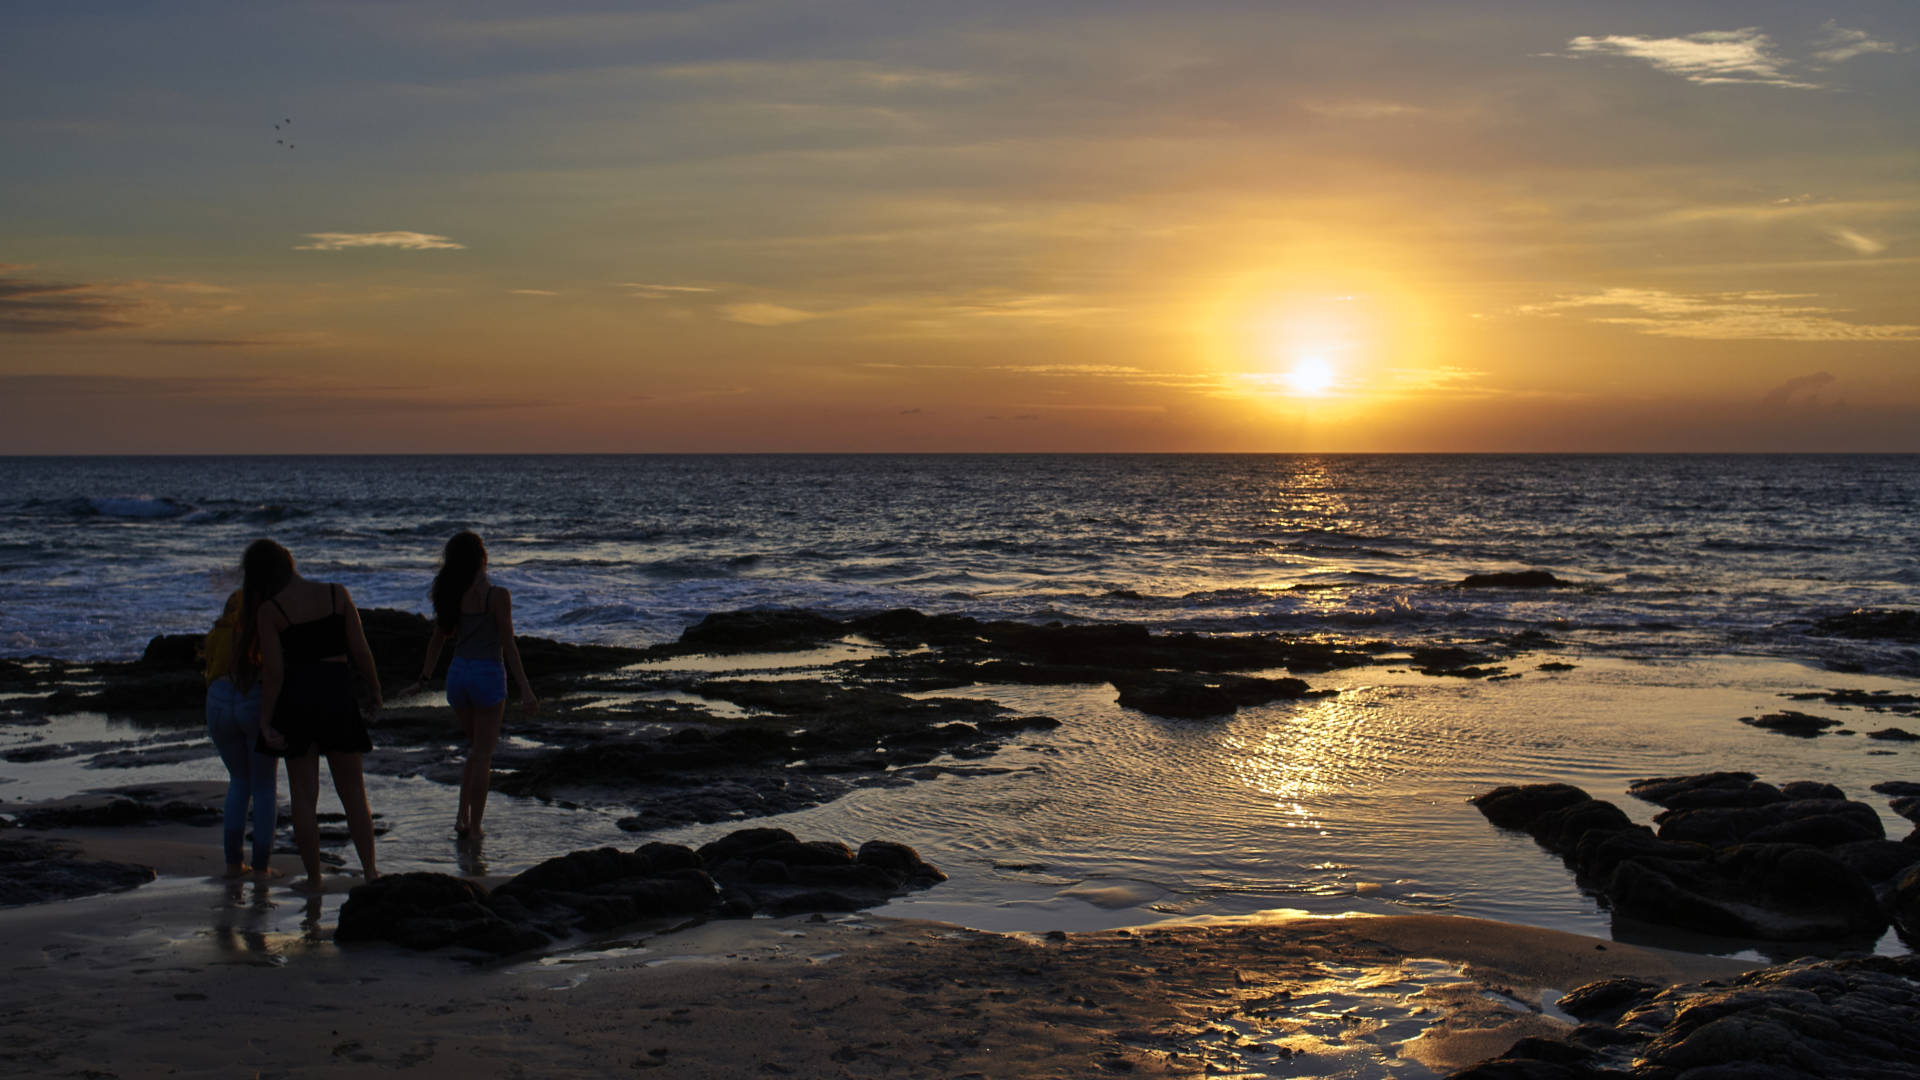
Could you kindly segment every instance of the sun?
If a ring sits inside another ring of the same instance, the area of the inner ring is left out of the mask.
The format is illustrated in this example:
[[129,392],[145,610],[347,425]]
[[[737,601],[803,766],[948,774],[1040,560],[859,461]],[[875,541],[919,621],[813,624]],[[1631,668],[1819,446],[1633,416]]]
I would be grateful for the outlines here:
[[1328,394],[1334,387],[1337,381],[1337,371],[1326,355],[1315,353],[1305,353],[1297,357],[1292,368],[1283,375],[1284,382],[1295,393],[1302,396],[1316,397]]

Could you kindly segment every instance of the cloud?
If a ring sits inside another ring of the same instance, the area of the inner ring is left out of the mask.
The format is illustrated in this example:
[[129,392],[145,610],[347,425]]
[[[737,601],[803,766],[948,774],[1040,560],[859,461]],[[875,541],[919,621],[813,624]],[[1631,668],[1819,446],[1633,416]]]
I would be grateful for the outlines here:
[[106,286],[88,283],[37,282],[16,277],[0,277],[0,332],[22,334],[61,334],[116,329],[138,325],[145,320],[136,317],[142,305],[137,301],[110,292]]
[[303,234],[307,239],[314,240],[312,244],[295,246],[294,250],[313,251],[336,251],[357,248],[386,247],[407,250],[460,250],[466,247],[445,236],[409,231],[387,231],[368,233],[346,233],[328,232]]
[[1847,322],[1834,316],[1847,310],[1789,301],[1805,300],[1809,295],[1757,291],[1684,295],[1655,290],[1614,288],[1591,294],[1562,296],[1549,302],[1519,307],[1518,314],[1553,317],[1569,311],[1617,311],[1621,314],[1589,314],[1590,321],[1629,327],[1653,336],[1716,340],[1863,341],[1920,341],[1920,326],[1895,324],[1874,325]]
[[635,298],[653,300],[668,299],[675,295],[712,293],[717,291],[708,287],[704,287],[632,282],[614,283],[619,287],[634,290],[631,295]]
[[246,347],[275,347],[295,344],[294,342],[259,339],[190,338],[148,338],[139,340],[144,345],[166,347],[221,348]]
[[769,303],[743,303],[724,306],[721,310],[729,321],[756,326],[768,327],[786,325],[812,320],[820,316],[797,309]]
[[560,293],[551,290],[533,289],[512,289],[507,291],[513,295],[536,296],[544,296],[548,297],[561,295]]
[[1874,53],[1900,54],[1910,50],[1893,42],[1874,39],[1867,32],[1838,26],[1834,20],[1829,20],[1822,26],[1823,34],[1814,42],[1819,46],[1813,54],[1816,58],[1829,63],[1841,63],[1859,56]]
[[1830,373],[1824,371],[1790,379],[1770,390],[1762,397],[1762,404],[1769,406],[1788,405],[1795,397],[1803,395],[1810,402],[1816,400],[1819,391],[1838,380]]
[[1835,225],[1827,230],[1827,236],[1837,244],[1863,256],[1874,256],[1882,253],[1888,248],[1885,243],[1866,236],[1850,228]]
[[1787,73],[1790,62],[1774,53],[1772,40],[1755,26],[1726,31],[1709,31],[1680,37],[1654,38],[1625,35],[1576,36],[1567,43],[1572,54],[1618,56],[1644,61],[1658,69],[1702,85],[1727,84],[1755,84],[1804,89],[1820,89],[1819,85],[1794,78]]

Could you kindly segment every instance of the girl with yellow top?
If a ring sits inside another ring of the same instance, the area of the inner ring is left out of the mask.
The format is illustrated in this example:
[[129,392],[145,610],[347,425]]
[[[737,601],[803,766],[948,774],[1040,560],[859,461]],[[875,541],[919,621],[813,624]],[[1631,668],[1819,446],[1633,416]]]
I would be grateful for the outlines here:
[[[263,880],[271,874],[269,863],[277,821],[277,759],[254,749],[260,726],[261,687],[258,641],[244,632],[241,618],[242,592],[236,591],[228,599],[224,611],[203,642],[204,676],[207,683],[206,715],[208,731],[230,776],[223,815],[223,840],[227,876],[236,878],[250,871]],[[243,860],[243,841],[250,806],[253,825],[251,866]]]

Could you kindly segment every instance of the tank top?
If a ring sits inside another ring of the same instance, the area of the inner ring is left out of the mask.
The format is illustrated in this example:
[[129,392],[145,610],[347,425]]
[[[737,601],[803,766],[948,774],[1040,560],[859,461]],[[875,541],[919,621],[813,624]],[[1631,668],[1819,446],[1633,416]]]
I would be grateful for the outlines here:
[[502,657],[502,648],[497,623],[490,613],[492,587],[490,586],[483,598],[483,607],[479,613],[461,612],[453,655],[460,658],[499,661]]
[[[347,638],[345,616],[337,610],[336,586],[329,585],[330,611],[327,615],[301,623],[290,623],[279,633],[285,663],[313,663],[343,656],[347,653]],[[271,601],[284,618],[288,615],[275,597]]]

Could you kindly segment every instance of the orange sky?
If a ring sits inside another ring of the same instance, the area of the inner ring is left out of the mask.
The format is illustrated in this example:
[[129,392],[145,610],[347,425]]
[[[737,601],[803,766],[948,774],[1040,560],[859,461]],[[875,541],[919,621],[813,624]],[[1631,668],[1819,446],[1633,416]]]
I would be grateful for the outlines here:
[[10,16],[0,43],[0,346],[0,453],[411,451],[1001,450],[1030,451],[1920,450],[1919,12],[1899,5],[1649,4],[789,4],[747,2],[673,7],[335,4],[207,9],[111,5]]

